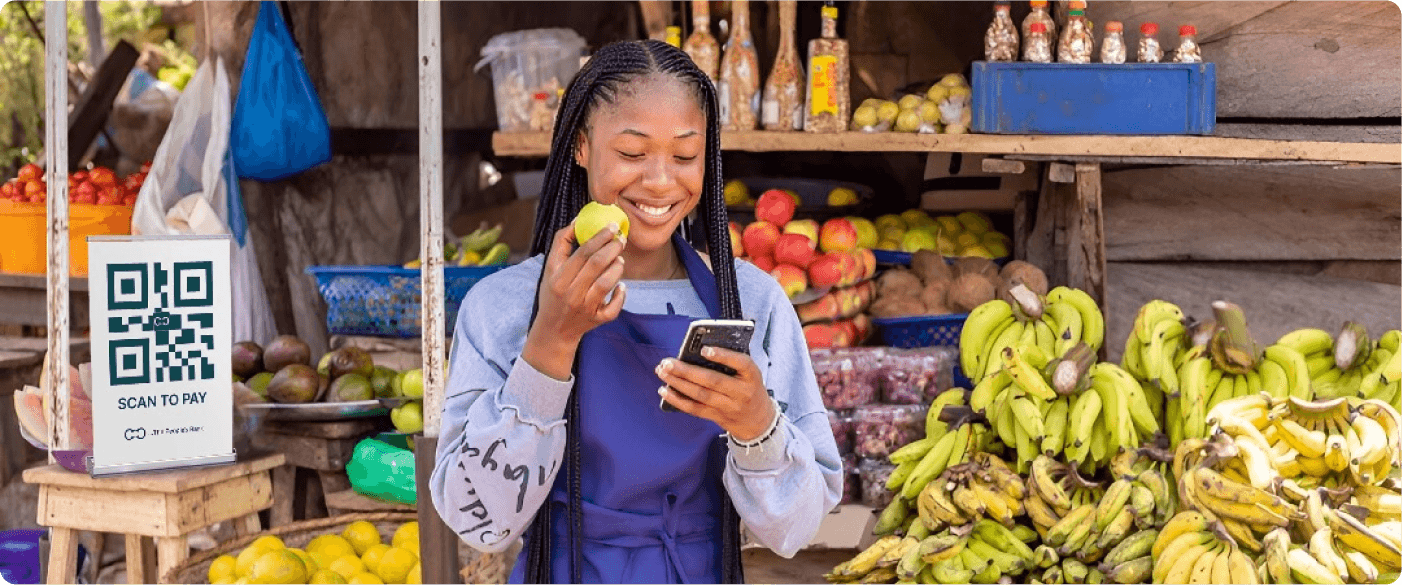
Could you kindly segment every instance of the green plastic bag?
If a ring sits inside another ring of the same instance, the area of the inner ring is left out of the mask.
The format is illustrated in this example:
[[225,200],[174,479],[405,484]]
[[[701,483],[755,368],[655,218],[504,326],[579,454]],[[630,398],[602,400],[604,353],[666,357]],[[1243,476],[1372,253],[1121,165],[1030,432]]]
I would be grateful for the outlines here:
[[364,439],[356,445],[353,455],[346,468],[353,490],[360,494],[386,501],[410,505],[417,505],[415,454],[405,448],[381,440],[377,437]]

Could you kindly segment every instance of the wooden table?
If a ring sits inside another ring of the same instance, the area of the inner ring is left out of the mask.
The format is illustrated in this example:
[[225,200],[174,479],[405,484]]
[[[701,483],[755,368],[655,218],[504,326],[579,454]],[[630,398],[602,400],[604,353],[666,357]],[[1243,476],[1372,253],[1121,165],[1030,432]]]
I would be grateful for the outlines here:
[[322,499],[315,495],[319,491],[322,497],[350,489],[350,484],[345,469],[353,454],[355,446],[364,438],[392,428],[386,416],[328,422],[266,422],[260,430],[259,445],[283,453],[286,463],[273,470],[274,505],[271,511],[270,524],[275,527],[321,515]]
[[51,542],[46,581],[51,584],[72,582],[75,575],[77,531],[123,534],[126,538],[128,583],[157,583],[172,568],[184,562],[189,553],[188,534],[218,522],[236,520],[235,529],[241,536],[262,530],[257,512],[274,504],[270,470],[286,461],[280,452],[250,457],[231,464],[182,470],[97,478],[51,465],[24,470],[23,481],[39,485],[38,523],[50,528]]

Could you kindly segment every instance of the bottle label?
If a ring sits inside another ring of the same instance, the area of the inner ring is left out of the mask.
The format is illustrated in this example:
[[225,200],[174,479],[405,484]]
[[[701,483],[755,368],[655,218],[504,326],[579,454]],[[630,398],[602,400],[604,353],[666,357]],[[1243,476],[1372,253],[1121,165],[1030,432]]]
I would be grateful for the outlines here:
[[834,89],[837,85],[836,74],[837,57],[829,55],[824,56],[813,56],[810,60],[812,75],[810,90],[810,115],[815,116],[825,113],[837,115],[839,111],[837,100]]
[[728,81],[724,80],[717,84],[717,89],[720,121],[723,126],[731,124],[730,111],[730,90]]
[[762,107],[762,123],[767,127],[779,124],[779,106],[777,98],[770,97],[763,100]]

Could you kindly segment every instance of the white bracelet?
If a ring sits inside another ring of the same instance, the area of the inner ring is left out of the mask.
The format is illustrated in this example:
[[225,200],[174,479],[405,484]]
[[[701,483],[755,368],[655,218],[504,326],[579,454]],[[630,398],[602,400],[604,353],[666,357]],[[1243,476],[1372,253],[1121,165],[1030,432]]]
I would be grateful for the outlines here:
[[774,416],[766,431],[755,440],[744,442],[737,440],[734,436],[727,432],[726,435],[731,443],[738,447],[746,448],[747,452],[751,448],[756,447],[762,444],[774,435],[779,427],[780,419],[782,415],[777,401],[771,397],[771,401],[774,407]]

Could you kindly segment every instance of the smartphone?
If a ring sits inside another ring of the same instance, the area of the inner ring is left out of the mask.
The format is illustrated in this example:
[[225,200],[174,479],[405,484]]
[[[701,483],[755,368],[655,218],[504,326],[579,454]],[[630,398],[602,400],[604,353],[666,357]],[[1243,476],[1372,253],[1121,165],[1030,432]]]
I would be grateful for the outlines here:
[[[732,376],[737,373],[734,369],[702,357],[701,352],[704,347],[718,347],[742,353],[749,354],[749,345],[754,329],[754,322],[745,320],[698,320],[691,323],[677,357],[682,362],[703,367]],[[660,408],[665,411],[674,412],[678,410],[663,398],[660,402]]]

